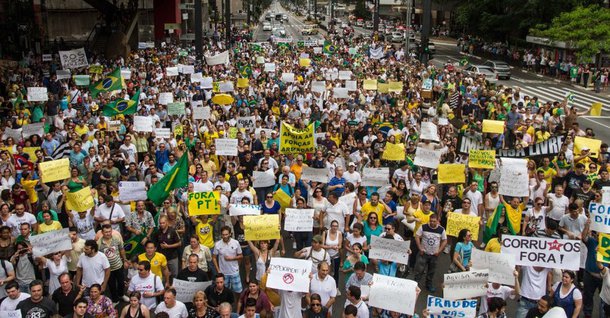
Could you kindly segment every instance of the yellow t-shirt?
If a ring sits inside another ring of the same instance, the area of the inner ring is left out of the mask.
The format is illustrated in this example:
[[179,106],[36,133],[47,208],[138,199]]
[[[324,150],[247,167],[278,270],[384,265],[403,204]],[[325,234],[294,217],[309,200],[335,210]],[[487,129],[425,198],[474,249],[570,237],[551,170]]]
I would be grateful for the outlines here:
[[196,231],[197,235],[199,238],[200,243],[206,246],[211,249],[214,247],[213,228],[214,227],[210,224],[210,220],[207,221],[207,223],[204,223],[200,220],[196,227]]
[[156,252],[155,251],[155,255],[150,259],[147,257],[146,253],[139,254],[138,261],[149,261],[151,265],[151,272],[156,275],[163,279],[163,275],[162,270],[163,267],[167,267],[167,262],[166,258],[163,254]]
[[205,171],[208,173],[208,177],[211,178],[214,176],[214,172],[216,171],[217,167],[215,163],[211,160],[206,163],[205,161],[200,161],[200,163],[204,171]]
[[87,126],[86,125],[84,126],[77,125],[74,129],[78,136],[81,136],[88,133],[89,130]]
[[552,179],[557,175],[557,171],[553,168],[549,167],[545,170],[543,167],[541,167],[536,170],[544,172],[544,178],[548,185],[552,184]]
[[45,223],[39,224],[38,229],[38,233],[40,234],[57,230],[61,230],[62,228],[61,223],[57,221],[53,221],[50,225],[48,225]]
[[363,219],[365,220],[367,219],[369,214],[372,213],[376,213],[378,218],[378,221],[382,221],[379,223],[383,223],[383,212],[385,208],[383,204],[379,203],[375,206],[372,205],[371,202],[366,202],[361,208],[361,212],[363,215]]
[[520,233],[520,230],[522,214],[523,210],[525,210],[526,206],[524,203],[521,203],[516,209],[512,208],[509,203],[505,205],[506,213],[505,217],[509,220],[512,225],[513,229],[516,233]]
[[419,209],[414,212],[414,216],[415,218],[421,220],[418,222],[416,222],[416,225],[414,229],[414,232],[418,232],[417,231],[422,224],[428,224],[430,219],[430,216],[435,213],[429,211],[429,213],[427,214],[422,211],[424,210]]
[[489,240],[485,248],[485,252],[500,253],[501,253],[501,245],[498,239],[499,238],[493,238]]

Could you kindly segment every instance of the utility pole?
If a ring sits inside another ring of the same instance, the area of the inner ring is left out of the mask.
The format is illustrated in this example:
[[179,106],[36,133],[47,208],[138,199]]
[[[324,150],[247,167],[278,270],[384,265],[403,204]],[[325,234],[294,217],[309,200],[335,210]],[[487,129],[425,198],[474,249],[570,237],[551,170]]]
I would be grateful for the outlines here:
[[431,0],[423,0],[423,9],[421,37],[421,60],[422,64],[427,65],[429,58],[429,51],[428,47],[429,43],[429,38],[431,30]]
[[411,19],[411,15],[413,4],[413,0],[406,0],[406,15],[405,22],[407,31],[406,32],[406,45],[405,50],[406,48],[407,61],[410,57],[410,42],[411,26],[412,22]]
[[231,47],[231,6],[230,1],[232,0],[225,0],[225,32],[226,46],[227,48]]
[[202,0],[194,0],[194,23],[195,43],[196,55],[198,59],[203,57],[203,49],[202,38],[203,34],[202,30],[203,26],[202,19]]
[[374,29],[373,27],[374,32],[378,32],[379,30],[380,19],[379,15],[380,9],[380,0],[375,0],[374,5],[375,3],[374,8],[373,19]]
[[246,12],[246,22],[249,28],[251,21],[251,10],[250,12],[251,5],[251,1],[253,0],[247,0],[247,2],[246,7],[247,5]]

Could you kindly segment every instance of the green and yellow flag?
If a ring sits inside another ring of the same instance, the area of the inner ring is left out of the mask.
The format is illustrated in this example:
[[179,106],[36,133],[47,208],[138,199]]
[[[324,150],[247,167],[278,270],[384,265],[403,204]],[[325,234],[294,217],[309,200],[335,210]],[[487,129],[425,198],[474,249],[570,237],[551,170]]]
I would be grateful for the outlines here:
[[147,193],[147,197],[159,207],[169,195],[172,190],[177,188],[186,187],[188,184],[188,155],[185,153],[178,161],[176,165],[162,178],[158,182],[151,186]]
[[96,83],[90,86],[91,93],[94,98],[101,92],[106,92],[110,91],[121,90],[123,86],[122,83],[121,71],[120,68],[116,68],[113,72],[107,75]]
[[103,115],[110,117],[115,116],[120,114],[125,115],[130,115],[136,113],[139,101],[140,93],[140,89],[139,89],[130,100],[126,100],[122,99],[120,100],[116,100],[106,105],[103,109]]
[[323,49],[323,53],[328,54],[334,54],[336,51],[336,49],[334,45],[333,46],[331,41],[325,41],[324,44]]

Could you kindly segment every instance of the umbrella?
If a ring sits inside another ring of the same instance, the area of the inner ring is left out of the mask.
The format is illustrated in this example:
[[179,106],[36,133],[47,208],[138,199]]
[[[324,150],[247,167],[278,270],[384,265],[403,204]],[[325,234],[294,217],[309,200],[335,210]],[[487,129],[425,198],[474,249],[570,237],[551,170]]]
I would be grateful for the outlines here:
[[217,95],[213,96],[212,101],[213,103],[221,105],[228,105],[234,102],[234,98],[231,95],[227,94],[215,94]]

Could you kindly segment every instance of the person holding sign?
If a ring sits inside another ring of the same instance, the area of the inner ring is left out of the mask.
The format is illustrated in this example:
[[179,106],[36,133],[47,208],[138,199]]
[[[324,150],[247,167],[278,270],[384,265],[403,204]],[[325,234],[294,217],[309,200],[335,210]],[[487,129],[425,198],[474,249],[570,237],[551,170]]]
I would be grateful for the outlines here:
[[447,243],[447,236],[444,228],[440,226],[438,218],[436,214],[431,214],[428,224],[424,224],[416,231],[415,239],[419,252],[416,262],[415,277],[414,279],[417,283],[426,270],[426,288],[432,293],[436,291],[436,289],[432,284],[439,255],[441,254]]

